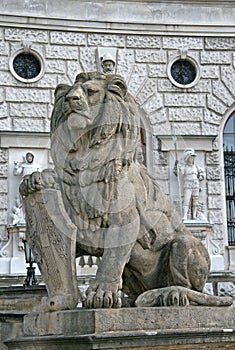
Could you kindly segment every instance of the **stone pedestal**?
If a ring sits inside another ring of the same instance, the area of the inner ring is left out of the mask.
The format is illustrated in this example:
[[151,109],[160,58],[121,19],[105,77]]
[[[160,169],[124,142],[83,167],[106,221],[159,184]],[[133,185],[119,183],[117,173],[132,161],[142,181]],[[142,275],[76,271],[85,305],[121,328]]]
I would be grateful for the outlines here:
[[231,307],[207,307],[191,306],[182,308],[176,307],[104,309],[91,310],[79,309],[72,311],[66,311],[46,313],[30,313],[24,317],[23,336],[5,342],[8,348],[14,350],[36,350],[43,349],[58,350],[58,345],[60,350],[91,349],[156,349],[203,349],[228,349],[235,349],[235,309]]

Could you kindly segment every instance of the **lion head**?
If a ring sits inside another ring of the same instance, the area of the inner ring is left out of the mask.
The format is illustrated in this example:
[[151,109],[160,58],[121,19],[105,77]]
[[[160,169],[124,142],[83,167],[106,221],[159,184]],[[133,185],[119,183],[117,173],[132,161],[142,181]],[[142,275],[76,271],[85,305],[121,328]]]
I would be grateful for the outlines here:
[[[55,91],[55,103],[51,121],[52,157],[56,167],[63,168],[65,163],[65,159],[69,153],[77,152],[77,158],[83,158],[94,147],[102,144],[108,140],[116,138],[118,134],[123,140],[122,151],[128,147],[133,151],[139,140],[139,132],[140,114],[138,106],[131,95],[128,93],[125,81],[120,75],[105,75],[98,72],[92,72],[88,73],[80,73],[76,78],[74,85],[58,85]],[[113,157],[116,157],[114,153]]]

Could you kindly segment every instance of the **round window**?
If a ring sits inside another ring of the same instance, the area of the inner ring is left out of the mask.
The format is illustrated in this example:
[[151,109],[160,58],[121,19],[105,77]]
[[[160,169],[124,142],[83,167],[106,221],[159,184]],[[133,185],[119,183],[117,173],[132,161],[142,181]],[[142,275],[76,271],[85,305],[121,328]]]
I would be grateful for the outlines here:
[[33,51],[26,52],[24,51],[19,51],[11,58],[10,63],[10,69],[15,78],[23,82],[34,82],[40,79],[43,74],[43,61],[40,55],[37,53]]
[[172,83],[177,86],[183,88],[187,88],[191,87],[195,85],[199,79],[199,68],[197,62],[190,58],[191,59],[187,58],[183,59],[181,58],[177,58],[171,62],[168,68],[168,75]]

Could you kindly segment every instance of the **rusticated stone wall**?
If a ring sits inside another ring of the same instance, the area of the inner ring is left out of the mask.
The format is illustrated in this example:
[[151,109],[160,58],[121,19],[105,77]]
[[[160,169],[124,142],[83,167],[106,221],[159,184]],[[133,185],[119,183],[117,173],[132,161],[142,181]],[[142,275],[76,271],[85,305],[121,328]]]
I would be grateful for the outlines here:
[[[104,33],[79,31],[73,28],[47,29],[35,29],[26,24],[25,28],[19,26],[0,27],[0,74],[1,78],[0,97],[0,131],[40,133],[49,132],[51,114],[53,103],[53,91],[58,83],[72,83],[79,72],[97,69],[97,48],[115,48],[117,53],[117,72],[125,77],[130,91],[135,97],[145,113],[145,126],[151,135],[148,140],[149,166],[165,192],[171,196],[172,163],[169,159],[169,151],[162,151],[158,136],[172,136],[175,131],[179,140],[188,137],[186,144],[190,147],[190,137],[200,139],[212,137],[211,148],[204,151],[200,148],[200,161],[206,168],[206,207],[209,222],[213,224],[212,238],[216,248],[223,255],[226,242],[226,224],[224,214],[225,204],[223,190],[223,173],[221,132],[225,121],[233,111],[235,94],[234,74],[235,70],[235,38],[231,36],[206,36],[186,35],[152,34]],[[41,79],[34,83],[23,83],[14,78],[9,69],[9,61],[11,56],[22,47],[22,42],[31,42],[31,48],[39,53],[44,58],[45,72]],[[177,87],[171,83],[167,73],[168,63],[183,52],[198,62],[200,73],[200,79],[194,87],[187,89]],[[0,241],[4,242],[6,238],[7,215],[9,202],[7,195],[8,177],[8,151],[2,147],[0,157]],[[181,148],[179,155],[183,154]]]

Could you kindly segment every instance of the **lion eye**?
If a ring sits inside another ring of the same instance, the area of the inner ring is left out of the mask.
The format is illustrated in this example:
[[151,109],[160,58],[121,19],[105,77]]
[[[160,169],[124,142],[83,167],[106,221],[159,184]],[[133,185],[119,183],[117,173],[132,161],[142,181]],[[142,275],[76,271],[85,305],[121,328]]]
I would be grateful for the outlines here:
[[92,89],[87,89],[88,96],[92,96],[93,95],[97,92],[99,91]]

